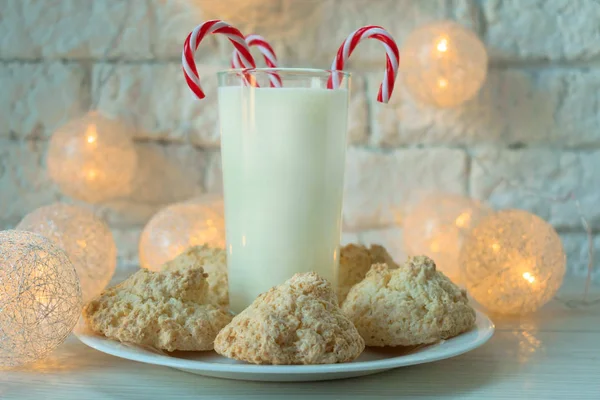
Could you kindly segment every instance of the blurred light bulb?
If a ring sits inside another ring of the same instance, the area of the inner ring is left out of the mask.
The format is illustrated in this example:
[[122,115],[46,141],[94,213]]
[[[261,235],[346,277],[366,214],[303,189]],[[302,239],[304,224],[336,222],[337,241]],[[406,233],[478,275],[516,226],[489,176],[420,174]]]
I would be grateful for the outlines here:
[[153,216],[144,228],[140,238],[139,255],[141,266],[156,271],[165,263],[173,259],[191,247],[206,244],[215,247],[225,249],[224,209],[222,200],[211,197],[204,197],[189,202],[173,204],[161,210]]
[[521,314],[535,311],[546,303],[551,300],[560,287],[566,270],[566,258],[560,238],[552,226],[537,216],[522,210],[505,210],[490,215],[482,219],[466,238],[460,257],[464,281],[469,292],[478,302],[493,312],[508,314]]
[[86,133],[87,137],[87,142],[91,144],[96,142],[97,138],[97,131],[96,126],[95,124],[91,124],[88,128]]
[[108,285],[116,268],[117,256],[117,249],[110,229],[101,219],[95,216],[92,212],[80,207],[59,203],[41,207],[26,215],[18,225],[16,229],[38,233],[49,239],[66,252],[80,278],[82,294],[84,302],[88,302],[100,293]]
[[535,279],[529,272],[525,272],[524,274],[523,272],[523,278],[531,283],[532,283],[536,280]]
[[459,195],[440,193],[433,193],[422,199],[413,207],[408,212],[404,222],[404,245],[409,255],[426,255],[434,260],[438,268],[452,280],[457,283],[461,282],[458,259],[465,234],[484,216],[491,213],[491,209],[476,200]]
[[58,184],[62,192],[69,196],[91,203],[103,202],[127,195],[131,192],[133,179],[137,165],[137,155],[134,144],[125,126],[119,122],[111,120],[96,112],[91,112],[80,118],[72,121],[58,129],[53,135],[50,141],[47,160],[47,164],[49,176]]
[[43,236],[35,233],[15,230],[0,231],[0,282],[2,286],[0,293],[0,367],[12,367],[33,362],[46,356],[60,345],[69,335],[79,318],[82,304],[80,286],[78,276],[67,254],[60,248]]
[[401,51],[402,59],[400,66],[404,83],[411,94],[415,99],[423,103],[439,107],[454,107],[472,98],[480,89],[486,77],[488,60],[485,48],[480,39],[471,31],[453,21],[442,21],[420,27],[412,32],[406,40]]
[[437,50],[440,52],[446,52],[448,49],[448,43],[447,39],[443,38],[438,42],[437,46]]

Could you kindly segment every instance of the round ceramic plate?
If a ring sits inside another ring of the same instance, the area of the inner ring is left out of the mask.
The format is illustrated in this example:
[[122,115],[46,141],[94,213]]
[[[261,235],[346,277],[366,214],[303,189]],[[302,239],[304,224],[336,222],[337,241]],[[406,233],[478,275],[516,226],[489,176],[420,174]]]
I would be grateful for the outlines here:
[[349,363],[321,365],[299,365],[281,366],[248,364],[223,357],[213,352],[185,352],[163,353],[155,350],[134,345],[125,344],[95,335],[80,321],[74,333],[85,344],[99,351],[115,356],[139,362],[169,367],[200,375],[230,379],[260,381],[313,381],[339,379],[366,375],[401,367],[431,362],[449,358],[465,353],[482,345],[494,334],[494,323],[485,315],[477,311],[476,326],[470,331],[453,338],[431,345],[412,348],[377,349],[367,348],[357,360]]

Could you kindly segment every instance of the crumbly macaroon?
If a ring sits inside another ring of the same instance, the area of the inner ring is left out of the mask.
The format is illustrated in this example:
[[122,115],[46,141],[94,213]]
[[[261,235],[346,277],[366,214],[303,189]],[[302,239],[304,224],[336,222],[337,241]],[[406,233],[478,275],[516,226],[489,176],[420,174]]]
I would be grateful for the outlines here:
[[224,249],[214,248],[207,245],[195,246],[190,248],[162,266],[162,270],[170,270],[180,268],[189,268],[195,266],[201,266],[208,275],[207,281],[208,285],[207,299],[210,303],[226,308],[229,306],[227,263],[226,251]]
[[215,337],[220,330],[231,321],[231,315],[219,307],[207,303],[208,286],[203,268],[199,266],[188,267],[159,272],[142,269],[120,284],[106,290],[98,297],[86,305],[83,310],[83,315],[89,328],[109,338],[124,342],[147,346],[168,351],[182,350],[187,351],[195,351],[212,350]]
[[344,316],[337,303],[336,295],[328,281],[313,272],[297,274],[284,283],[262,294],[248,307],[235,317],[215,338],[215,351],[223,356],[255,364],[276,364],[280,365],[301,364],[325,364],[349,362],[357,358],[364,349],[364,341],[350,320]]
[[365,245],[349,244],[340,248],[340,260],[338,274],[338,289],[337,291],[339,304],[342,304],[351,288],[356,284],[364,279],[367,273],[373,264],[383,263],[387,264],[390,268],[397,268],[397,265],[384,247],[379,245],[371,245],[369,249]]
[[411,258],[396,269],[391,269],[385,264],[377,264],[372,267],[364,280],[351,289],[342,307],[343,311],[355,325],[368,346],[407,346],[432,343],[455,336],[469,330],[474,326],[476,317],[475,311],[469,304],[466,292],[458,287],[444,275],[436,269],[435,262],[424,255]]
[[372,264],[380,264],[385,263],[389,267],[393,269],[398,267],[398,264],[394,261],[392,257],[388,252],[383,246],[374,244],[370,246],[369,251],[371,258]]

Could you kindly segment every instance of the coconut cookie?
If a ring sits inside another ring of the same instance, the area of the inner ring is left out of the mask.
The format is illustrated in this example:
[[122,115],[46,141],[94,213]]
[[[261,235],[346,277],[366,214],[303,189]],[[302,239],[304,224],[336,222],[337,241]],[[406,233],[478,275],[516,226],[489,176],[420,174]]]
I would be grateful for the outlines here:
[[154,272],[142,269],[120,284],[106,290],[98,297],[84,307],[83,314],[88,326],[94,331],[102,334],[109,338],[131,343],[148,346],[169,351],[181,350],[192,351],[211,350],[217,333],[230,322],[231,316],[219,307],[207,303],[208,284],[202,267],[193,266],[189,268],[176,269],[160,272]]
[[215,351],[223,356],[256,364],[323,364],[349,362],[358,357],[364,349],[364,342],[356,329],[349,319],[345,317],[338,306],[336,296],[329,282],[312,272],[297,274],[284,283],[260,295],[249,307],[233,318],[232,322],[220,332],[215,340]]
[[455,336],[472,328],[475,322],[475,312],[468,302],[466,292],[458,287],[440,272],[436,271],[435,262],[424,256],[418,256],[409,259],[405,264],[393,270],[384,264],[377,264],[372,267],[365,279],[351,289],[342,307],[343,311],[353,322],[368,346],[406,346],[432,343]]
[[362,245],[350,244],[341,248],[340,253],[340,259],[338,275],[338,300],[341,305],[348,293],[353,286],[364,279],[367,273],[373,264],[381,263],[385,263],[391,268],[396,268],[397,264],[393,260],[385,248],[379,245],[373,245],[369,248]]
[[190,268],[196,266],[201,266],[208,275],[207,281],[208,285],[207,299],[209,303],[224,307],[229,307],[228,284],[227,267],[226,250],[215,248],[206,245],[191,247],[174,259],[164,264],[162,270],[169,270],[181,268]]

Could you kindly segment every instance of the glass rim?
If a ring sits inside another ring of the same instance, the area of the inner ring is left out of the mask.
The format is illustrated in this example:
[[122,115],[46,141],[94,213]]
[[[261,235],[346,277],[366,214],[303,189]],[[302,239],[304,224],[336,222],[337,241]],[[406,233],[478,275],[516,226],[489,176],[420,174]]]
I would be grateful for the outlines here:
[[220,78],[222,76],[243,74],[262,73],[280,73],[294,75],[303,75],[309,77],[318,77],[329,78],[332,72],[340,74],[345,78],[350,78],[352,73],[341,70],[335,70],[337,71],[314,68],[292,68],[278,67],[276,68],[260,68],[238,69],[230,69],[218,71],[217,74]]

